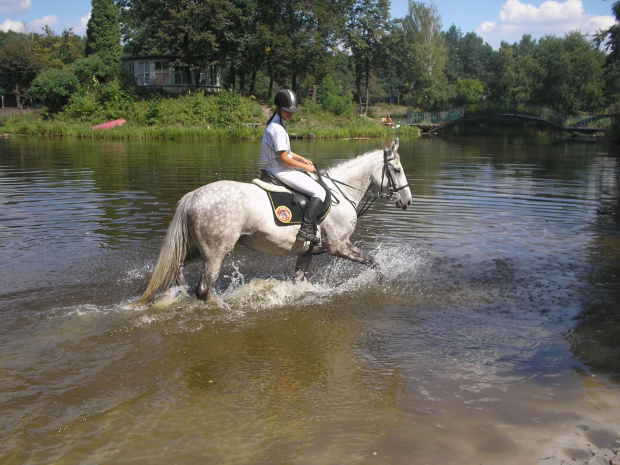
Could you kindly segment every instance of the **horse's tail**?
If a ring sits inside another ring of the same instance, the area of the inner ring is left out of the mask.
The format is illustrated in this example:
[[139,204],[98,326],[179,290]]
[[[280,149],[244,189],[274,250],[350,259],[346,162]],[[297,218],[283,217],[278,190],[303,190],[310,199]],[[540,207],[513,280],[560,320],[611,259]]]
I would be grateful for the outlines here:
[[187,215],[188,206],[193,197],[192,193],[188,193],[178,202],[175,213],[166,233],[156,266],[149,283],[144,293],[134,305],[145,305],[153,300],[153,295],[161,288],[164,292],[171,286],[177,275],[178,270],[185,258],[190,244],[190,238],[188,226]]

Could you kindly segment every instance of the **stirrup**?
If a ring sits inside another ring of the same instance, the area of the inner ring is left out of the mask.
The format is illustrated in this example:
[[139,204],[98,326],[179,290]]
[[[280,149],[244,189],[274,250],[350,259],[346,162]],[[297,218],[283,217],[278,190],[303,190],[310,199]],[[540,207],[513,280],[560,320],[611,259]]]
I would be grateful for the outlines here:
[[308,232],[304,231],[300,229],[297,234],[297,240],[299,241],[303,241],[303,242],[307,241],[315,245],[320,243],[320,238],[319,238],[312,234]]

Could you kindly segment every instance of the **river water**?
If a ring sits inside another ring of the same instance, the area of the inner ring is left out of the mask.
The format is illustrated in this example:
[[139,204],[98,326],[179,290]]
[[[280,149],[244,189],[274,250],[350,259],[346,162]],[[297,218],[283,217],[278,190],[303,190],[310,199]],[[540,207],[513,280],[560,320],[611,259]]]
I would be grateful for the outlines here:
[[[560,463],[561,458],[586,459],[588,449],[612,449],[620,446],[620,162],[616,148],[604,144],[557,141],[543,134],[501,133],[483,136],[449,136],[400,141],[400,155],[414,195],[412,208],[404,212],[378,201],[360,221],[353,240],[376,257],[383,274],[326,255],[314,259],[308,282],[291,283],[294,259],[262,256],[237,247],[225,263],[212,300],[205,304],[194,299],[192,289],[174,288],[152,307],[132,307],[146,286],[176,202],[186,192],[217,179],[251,180],[259,165],[259,142],[100,141],[9,137],[0,141],[0,459],[3,464],[199,464],[317,464]],[[381,140],[293,141],[293,149],[325,167],[382,146]],[[186,273],[193,288],[198,278],[198,266],[190,266]]]

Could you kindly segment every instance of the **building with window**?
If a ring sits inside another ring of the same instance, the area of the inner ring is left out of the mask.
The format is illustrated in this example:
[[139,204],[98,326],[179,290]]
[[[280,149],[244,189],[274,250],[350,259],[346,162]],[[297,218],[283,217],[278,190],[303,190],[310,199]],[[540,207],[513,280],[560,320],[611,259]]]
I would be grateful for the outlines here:
[[143,56],[137,57],[133,57],[123,58],[124,66],[134,77],[136,85],[157,88],[163,92],[172,94],[185,92],[190,84],[192,88],[201,90],[207,93],[218,93],[222,88],[222,74],[221,67],[217,65],[209,65],[199,72],[192,71],[190,77],[185,70],[176,70],[171,66],[172,58],[168,56]]

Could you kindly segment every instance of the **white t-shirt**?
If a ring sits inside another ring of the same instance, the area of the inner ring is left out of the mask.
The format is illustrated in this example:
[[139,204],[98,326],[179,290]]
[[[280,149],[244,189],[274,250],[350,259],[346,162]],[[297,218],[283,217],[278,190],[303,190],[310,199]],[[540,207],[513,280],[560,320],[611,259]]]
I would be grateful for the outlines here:
[[286,151],[290,154],[290,141],[287,130],[282,126],[280,116],[276,114],[267,128],[262,139],[262,160],[268,163],[269,167],[273,168],[277,167],[281,169],[293,169],[282,163],[279,156],[279,152]]

